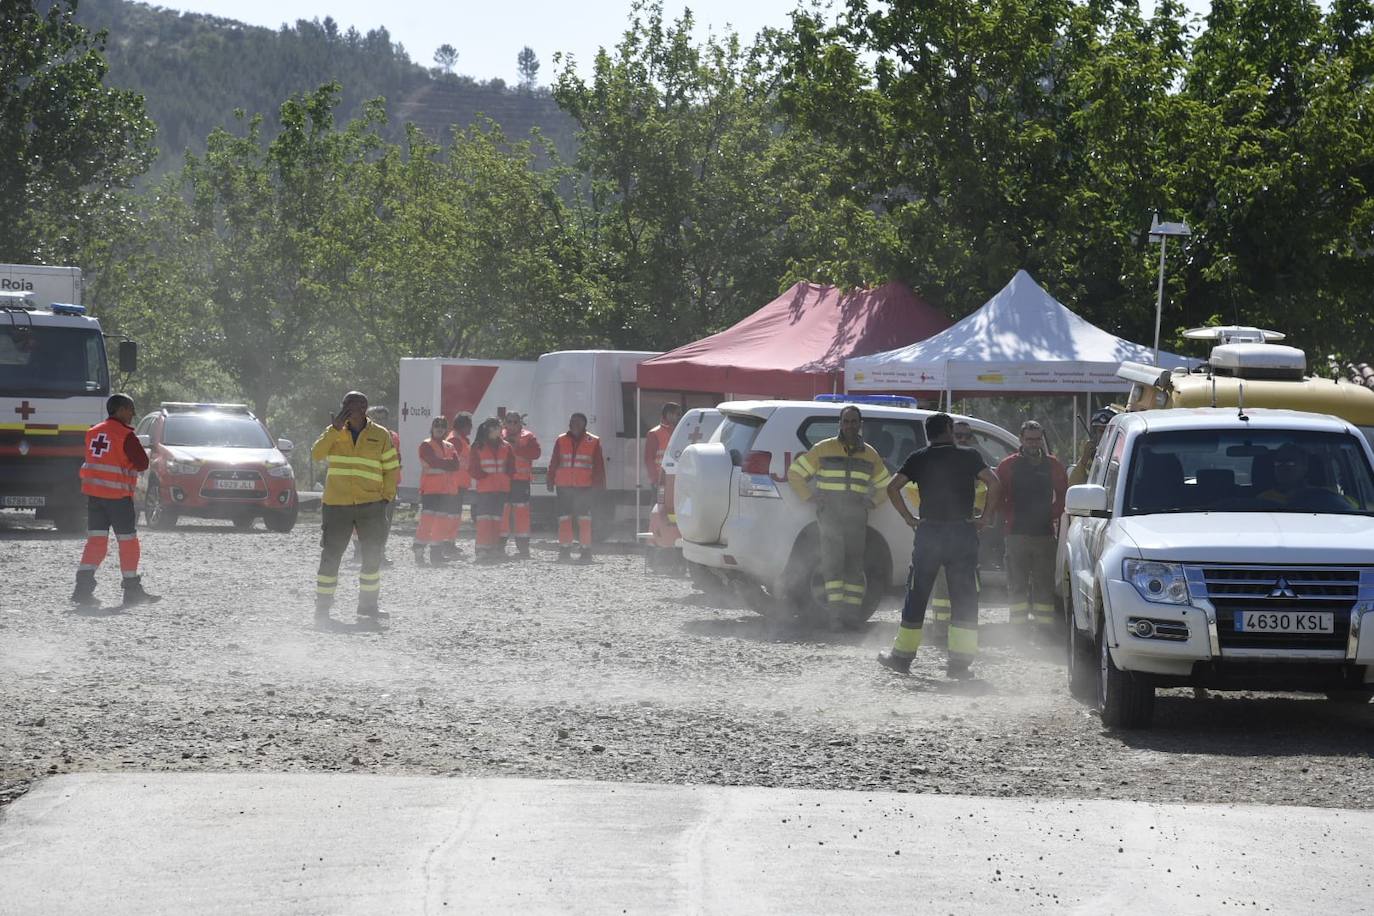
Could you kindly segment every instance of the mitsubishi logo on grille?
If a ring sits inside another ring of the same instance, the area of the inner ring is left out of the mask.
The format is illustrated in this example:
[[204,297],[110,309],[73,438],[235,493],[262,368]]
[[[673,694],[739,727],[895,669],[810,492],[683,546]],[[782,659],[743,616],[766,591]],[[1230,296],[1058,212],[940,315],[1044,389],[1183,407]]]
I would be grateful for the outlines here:
[[1296,599],[1298,595],[1287,582],[1286,578],[1280,577],[1275,583],[1274,587],[1270,592],[1268,598],[1285,598]]

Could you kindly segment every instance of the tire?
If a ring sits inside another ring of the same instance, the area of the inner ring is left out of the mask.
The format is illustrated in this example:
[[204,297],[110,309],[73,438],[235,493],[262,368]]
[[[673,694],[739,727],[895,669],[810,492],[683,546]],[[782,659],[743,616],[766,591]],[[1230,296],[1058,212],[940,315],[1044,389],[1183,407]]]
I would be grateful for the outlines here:
[[265,527],[270,531],[280,533],[290,532],[294,527],[298,518],[298,508],[292,508],[284,510],[276,510],[265,512],[263,518]]
[[[814,527],[798,539],[783,575],[784,586],[778,604],[783,611],[813,622],[830,623],[830,613],[825,597],[818,539]],[[869,528],[865,556],[865,576],[869,586],[866,590],[863,603],[844,615],[837,623],[844,627],[860,627],[872,617],[886,592],[891,573],[891,561],[881,536]]]
[[145,523],[151,528],[158,530],[170,530],[176,526],[178,519],[178,513],[174,510],[167,507],[162,501],[160,484],[156,478],[151,478],[148,482],[143,509]]
[[231,518],[235,530],[246,531],[252,529],[255,521],[255,517],[250,515],[236,515]]
[[1097,705],[1104,725],[1111,728],[1130,729],[1144,729],[1150,726],[1154,712],[1155,688],[1133,673],[1119,669],[1112,660],[1106,636],[1104,624],[1097,638],[1099,662]]
[[1065,621],[1066,637],[1066,657],[1067,677],[1070,694],[1076,699],[1086,702],[1091,702],[1095,696],[1097,670],[1094,664],[1091,641],[1085,638],[1077,628],[1070,609]]

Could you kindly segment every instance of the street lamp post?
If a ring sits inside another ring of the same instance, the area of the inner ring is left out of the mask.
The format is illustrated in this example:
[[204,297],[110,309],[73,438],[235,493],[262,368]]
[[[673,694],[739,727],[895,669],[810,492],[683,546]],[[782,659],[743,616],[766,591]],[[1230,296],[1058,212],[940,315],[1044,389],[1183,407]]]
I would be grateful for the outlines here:
[[1158,241],[1160,245],[1160,255],[1154,345],[1154,364],[1159,366],[1160,338],[1164,289],[1167,240],[1170,236],[1179,238],[1191,236],[1191,231],[1185,222],[1170,222],[1160,223],[1157,210],[1152,216],[1152,224],[1149,231],[1149,237],[1152,242]]

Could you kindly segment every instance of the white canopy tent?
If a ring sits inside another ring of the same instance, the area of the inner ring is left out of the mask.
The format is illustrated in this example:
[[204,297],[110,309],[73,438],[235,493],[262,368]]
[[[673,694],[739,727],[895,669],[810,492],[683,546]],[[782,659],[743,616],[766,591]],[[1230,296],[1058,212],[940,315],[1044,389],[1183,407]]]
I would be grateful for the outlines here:
[[[1122,361],[1153,363],[1152,348],[1124,340],[1093,325],[1053,298],[1025,270],[1019,270],[1009,283],[978,310],[935,336],[894,350],[845,360],[846,391],[938,392],[949,403],[957,396],[1118,393],[1128,385],[1115,375]],[[1170,368],[1195,362],[1172,354],[1160,352],[1161,368]]]

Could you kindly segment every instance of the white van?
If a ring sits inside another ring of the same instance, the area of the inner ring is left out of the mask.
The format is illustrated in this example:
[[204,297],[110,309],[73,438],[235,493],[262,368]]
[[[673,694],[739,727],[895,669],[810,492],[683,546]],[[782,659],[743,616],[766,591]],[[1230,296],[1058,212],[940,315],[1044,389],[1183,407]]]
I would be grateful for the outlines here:
[[[402,359],[400,371],[400,431],[403,464],[399,498],[410,501],[418,499],[418,446],[428,435],[432,418],[441,413],[451,421],[455,412],[471,411],[475,423],[513,411],[524,414],[526,426],[537,436],[544,451],[534,464],[533,494],[538,502],[546,496],[544,483],[554,440],[566,430],[572,412],[587,414],[588,431],[600,437],[606,465],[607,503],[634,506],[636,488],[648,486],[642,466],[642,431],[657,423],[660,404],[683,398],[680,392],[637,392],[636,380],[637,364],[658,353],[647,351],[574,350],[549,352],[532,361],[425,358]],[[652,495],[646,494],[642,504],[646,511],[652,503]],[[637,413],[642,427],[636,430]]]

